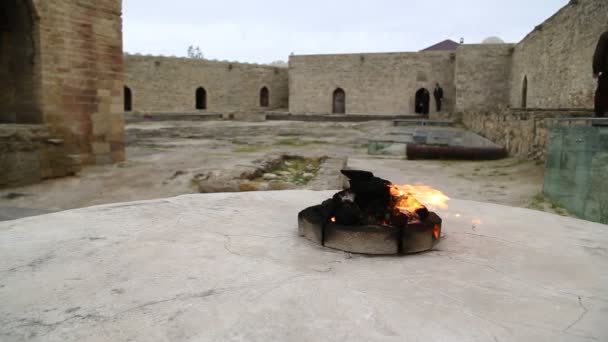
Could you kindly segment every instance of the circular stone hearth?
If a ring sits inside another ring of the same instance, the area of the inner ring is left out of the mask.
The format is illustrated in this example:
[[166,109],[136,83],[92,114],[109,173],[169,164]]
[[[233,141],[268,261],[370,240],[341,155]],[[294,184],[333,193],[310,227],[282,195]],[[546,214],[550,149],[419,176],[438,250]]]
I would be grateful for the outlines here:
[[326,221],[319,211],[321,205],[307,208],[298,214],[299,235],[326,247],[354,253],[376,255],[410,254],[431,250],[440,240],[442,219],[433,212],[429,213],[428,218],[422,222],[409,224],[405,227],[378,225],[347,226]]

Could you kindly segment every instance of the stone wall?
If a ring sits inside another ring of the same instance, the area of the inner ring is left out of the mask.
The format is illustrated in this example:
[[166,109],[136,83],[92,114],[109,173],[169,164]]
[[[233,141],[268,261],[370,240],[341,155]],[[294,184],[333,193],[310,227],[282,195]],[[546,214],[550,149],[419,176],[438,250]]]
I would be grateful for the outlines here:
[[462,114],[462,122],[471,130],[506,148],[511,155],[526,159],[545,160],[549,129],[552,119],[571,117],[587,117],[592,115],[590,111],[548,110],[503,109],[486,112],[467,111]]
[[53,139],[48,129],[42,125],[8,125],[0,125],[0,188],[30,184],[49,178],[60,177],[74,174],[80,170],[80,162],[68,155],[63,141],[59,139]]
[[527,79],[527,108],[593,108],[593,97],[596,84],[592,77],[592,57],[599,37],[608,27],[608,0],[573,0],[553,16],[541,24],[515,47],[511,77],[511,88],[510,105],[515,108],[522,107],[524,77]]
[[[133,111],[142,112],[191,112],[196,111],[196,92],[199,87],[204,88],[206,95],[206,109],[200,111],[215,112],[258,111],[287,107],[288,85],[287,69],[261,65],[180,58],[140,56],[126,55],[125,59],[126,77],[125,85],[131,90]],[[262,87],[269,89],[269,107],[261,107],[260,95]]]
[[456,112],[483,110],[489,108],[506,107],[509,101],[509,85],[511,62],[514,45],[508,44],[487,45],[462,45],[457,49],[456,56],[455,78],[456,98]]
[[[20,185],[74,173],[82,164],[102,164],[124,160],[124,125],[122,105],[123,73],[121,0],[3,0],[0,6],[0,73],[0,128],[3,134],[0,138],[0,186]],[[15,126],[14,124],[40,124],[41,126]]]
[[[445,111],[452,110],[455,97],[454,82],[454,54],[447,52],[425,52],[423,53],[375,53],[328,55],[309,55],[289,56],[289,111],[294,114],[327,114],[332,112],[333,92],[338,88],[345,90],[347,114],[411,114],[415,112],[415,92],[424,86],[432,93],[436,83],[441,83],[445,93]],[[431,100],[431,115],[435,112],[434,100]]]
[[108,163],[124,160],[124,127],[122,101],[123,78],[121,0],[34,0],[35,15],[40,37],[41,71],[43,88],[41,100],[44,122],[50,129],[52,134],[64,140],[66,149],[72,154],[78,154],[83,163]]

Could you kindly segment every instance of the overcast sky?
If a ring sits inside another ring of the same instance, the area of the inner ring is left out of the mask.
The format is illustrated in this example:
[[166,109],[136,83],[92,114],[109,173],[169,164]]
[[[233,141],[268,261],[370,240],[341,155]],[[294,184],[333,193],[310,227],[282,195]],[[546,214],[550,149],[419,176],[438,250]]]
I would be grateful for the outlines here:
[[465,43],[478,43],[488,36],[498,36],[508,42],[518,42],[536,26],[567,4],[569,0],[369,0],[365,1],[351,0],[271,0],[267,1],[239,0],[123,0],[124,38],[124,50],[131,53],[184,56],[189,45],[198,45],[206,58],[246,62],[267,63],[277,60],[287,60],[290,53],[304,54],[409,51],[417,51],[446,39],[457,41],[463,36]]

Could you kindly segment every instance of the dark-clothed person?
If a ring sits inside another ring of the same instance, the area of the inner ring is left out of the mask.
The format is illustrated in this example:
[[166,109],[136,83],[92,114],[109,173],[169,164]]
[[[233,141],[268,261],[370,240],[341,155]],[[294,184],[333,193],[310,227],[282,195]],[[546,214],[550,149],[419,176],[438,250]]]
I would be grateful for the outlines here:
[[434,92],[434,97],[435,99],[437,112],[441,112],[444,94],[443,90],[437,82]]
[[598,81],[598,85],[595,96],[595,113],[597,117],[604,117],[605,113],[608,112],[608,30],[601,35],[597,45],[593,60],[593,75]]

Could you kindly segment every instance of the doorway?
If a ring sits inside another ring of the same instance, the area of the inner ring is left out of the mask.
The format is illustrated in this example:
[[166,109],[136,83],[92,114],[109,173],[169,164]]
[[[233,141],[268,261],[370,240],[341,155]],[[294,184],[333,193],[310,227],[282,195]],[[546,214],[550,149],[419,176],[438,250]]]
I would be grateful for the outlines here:
[[339,88],[337,88],[333,93],[333,108],[332,112],[335,114],[344,114],[346,113],[345,108],[345,93],[343,89]]

